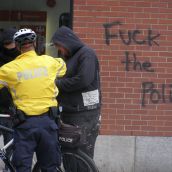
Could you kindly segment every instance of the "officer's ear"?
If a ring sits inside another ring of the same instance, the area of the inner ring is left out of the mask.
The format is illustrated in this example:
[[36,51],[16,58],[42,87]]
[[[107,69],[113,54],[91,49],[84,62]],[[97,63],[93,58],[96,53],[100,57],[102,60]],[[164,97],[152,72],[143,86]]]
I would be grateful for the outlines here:
[[33,43],[35,48],[37,45],[36,41],[33,41],[35,42]]
[[19,44],[15,42],[15,46],[17,49],[17,50],[21,51],[21,47],[20,44]]

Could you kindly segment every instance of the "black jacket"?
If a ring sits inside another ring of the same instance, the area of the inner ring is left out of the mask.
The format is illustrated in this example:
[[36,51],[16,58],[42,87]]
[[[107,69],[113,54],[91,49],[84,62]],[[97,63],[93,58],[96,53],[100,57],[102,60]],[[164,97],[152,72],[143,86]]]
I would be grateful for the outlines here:
[[62,78],[56,81],[57,86],[59,89],[58,101],[64,112],[72,112],[89,110],[96,109],[100,108],[100,84],[99,69],[99,65],[97,57],[94,51],[83,43],[76,35],[72,30],[64,26],[63,26],[53,35],[52,40],[53,43],[57,43],[66,48],[70,53],[70,57],[66,60],[67,70],[66,75]]
[[[13,103],[11,95],[8,89],[4,87],[5,88],[0,89],[0,113],[10,113],[10,107],[14,106],[13,105]],[[21,53],[15,48],[9,50],[2,48],[1,42],[0,44],[0,67],[9,62],[15,59],[15,57],[16,57]]]
[[[4,87],[5,88],[0,89],[0,113],[9,113],[9,107],[12,106],[13,103],[12,102],[11,94],[9,93],[8,89]],[[2,52],[1,50],[0,55],[0,67],[6,63],[6,58],[7,58]]]

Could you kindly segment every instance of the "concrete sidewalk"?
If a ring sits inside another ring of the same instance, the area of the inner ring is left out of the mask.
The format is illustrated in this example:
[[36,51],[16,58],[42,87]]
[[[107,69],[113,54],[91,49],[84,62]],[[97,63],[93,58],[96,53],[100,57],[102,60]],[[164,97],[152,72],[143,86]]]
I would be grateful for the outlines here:
[[99,135],[96,143],[95,154],[95,161],[100,171],[101,172],[172,172],[172,137],[155,137],[133,136],[114,136],[116,135],[111,136]]

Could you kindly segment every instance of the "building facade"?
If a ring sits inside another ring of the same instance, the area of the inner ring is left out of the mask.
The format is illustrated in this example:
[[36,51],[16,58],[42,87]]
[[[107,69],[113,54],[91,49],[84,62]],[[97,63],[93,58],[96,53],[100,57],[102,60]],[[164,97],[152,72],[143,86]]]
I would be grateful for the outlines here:
[[101,67],[101,80],[103,105],[102,110],[102,126],[101,133],[106,135],[157,136],[172,136],[172,61],[172,2],[168,0],[86,0],[74,0],[73,28],[80,36],[84,41],[94,48],[98,55]]
[[172,61],[172,0],[74,0],[73,7],[73,29],[81,38],[85,42],[97,52],[100,61],[101,71],[102,103],[102,111],[101,134],[98,139],[96,146],[96,160],[102,172],[171,172],[172,154]]

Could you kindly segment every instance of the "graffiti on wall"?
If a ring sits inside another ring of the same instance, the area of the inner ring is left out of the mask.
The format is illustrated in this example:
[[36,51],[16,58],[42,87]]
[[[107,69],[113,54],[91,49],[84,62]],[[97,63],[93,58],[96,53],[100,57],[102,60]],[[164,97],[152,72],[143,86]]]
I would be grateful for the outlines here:
[[[105,41],[106,45],[110,45],[111,40],[114,39],[118,39],[122,42],[121,43],[127,46],[131,45],[132,44],[141,45],[154,46],[152,45],[159,46],[158,41],[157,41],[161,34],[153,32],[153,30],[149,28],[146,31],[146,36],[143,37],[143,36],[145,32],[144,30],[137,30],[139,29],[124,31],[126,30],[119,29],[115,29],[115,27],[120,27],[118,26],[124,25],[119,21],[114,21],[116,22],[102,24],[104,28],[105,34]],[[156,88],[156,84],[153,82],[143,82],[142,84],[141,82],[142,90],[141,92],[142,96],[141,105],[144,106],[146,105],[145,101],[147,96],[150,96],[148,97],[151,103],[156,104],[160,103],[161,102],[166,103],[167,101],[165,98],[165,91],[167,86],[169,90],[169,97],[168,101],[172,103],[172,84],[169,85],[161,84],[161,91],[157,89]],[[124,54],[124,60],[121,61],[122,64],[124,64],[125,71],[129,72],[130,71],[140,71],[151,72],[155,72],[155,71],[152,66],[152,63],[148,61],[141,62],[137,56],[136,52],[131,52],[125,51]],[[140,34],[142,37],[142,39],[139,38]]]
[[121,61],[121,63],[123,63],[125,67],[125,70],[128,71],[132,70],[137,71],[139,70],[140,71],[154,72],[155,71],[152,67],[152,65],[149,61],[141,62],[137,59],[135,51],[133,54],[132,52],[132,57],[130,57],[131,55],[131,53],[127,51],[125,51],[125,60]]
[[[151,29],[147,29],[147,34],[143,40],[139,40],[138,37],[138,35],[143,34],[144,31],[140,30],[127,30],[129,31],[120,30],[119,28],[118,33],[113,33],[111,34],[110,30],[116,26],[119,26],[123,24],[119,21],[117,21],[115,22],[103,24],[105,31],[105,40],[107,45],[110,45],[110,40],[116,38],[120,38],[120,39],[124,45],[131,45],[133,43],[140,45],[147,44],[145,45],[152,46],[154,44],[158,46],[160,46],[159,45],[156,40],[160,35],[159,33],[155,34],[153,32]],[[128,38],[126,40],[125,37],[126,33],[128,36]]]
[[[142,85],[142,106],[146,106],[145,105],[146,94],[149,94],[149,98],[152,103],[156,104],[161,103],[165,103],[172,102],[172,84],[162,84],[160,85],[160,89],[157,89],[155,85],[155,83],[151,82],[143,82]],[[168,88],[169,92],[168,93],[165,97],[165,92]]]

